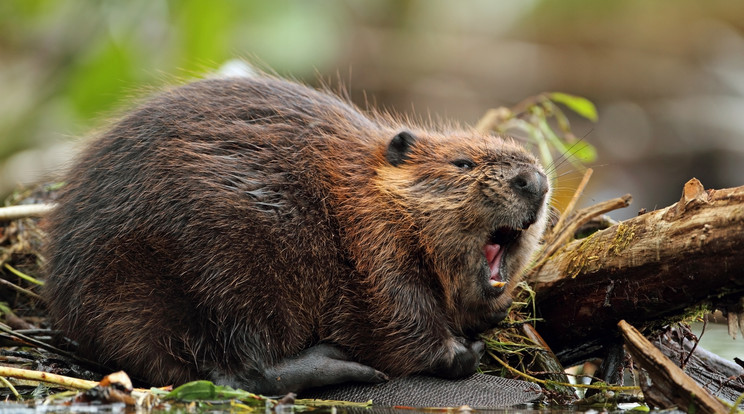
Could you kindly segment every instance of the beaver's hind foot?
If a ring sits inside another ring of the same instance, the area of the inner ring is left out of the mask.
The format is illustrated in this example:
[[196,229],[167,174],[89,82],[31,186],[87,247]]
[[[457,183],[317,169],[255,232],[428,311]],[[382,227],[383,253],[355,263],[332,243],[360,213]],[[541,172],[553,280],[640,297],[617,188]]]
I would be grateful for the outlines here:
[[295,356],[287,358],[273,366],[265,368],[263,374],[253,375],[239,375],[234,378],[227,376],[222,376],[215,381],[259,394],[276,396],[324,386],[349,382],[380,383],[388,380],[387,375],[368,366],[355,362],[349,361],[345,353],[336,347],[328,344],[320,344],[304,350]]

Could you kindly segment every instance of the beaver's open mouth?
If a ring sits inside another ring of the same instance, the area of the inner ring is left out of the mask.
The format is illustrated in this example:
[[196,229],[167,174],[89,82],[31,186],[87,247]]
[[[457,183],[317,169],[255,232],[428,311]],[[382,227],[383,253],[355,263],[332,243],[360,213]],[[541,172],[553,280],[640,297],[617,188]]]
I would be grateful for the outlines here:
[[501,288],[505,286],[507,280],[507,276],[504,271],[504,258],[509,249],[517,240],[521,236],[522,232],[528,228],[528,223],[524,228],[520,229],[517,228],[503,227],[498,228],[490,234],[486,243],[483,248],[484,253],[490,272],[489,282],[492,287]]

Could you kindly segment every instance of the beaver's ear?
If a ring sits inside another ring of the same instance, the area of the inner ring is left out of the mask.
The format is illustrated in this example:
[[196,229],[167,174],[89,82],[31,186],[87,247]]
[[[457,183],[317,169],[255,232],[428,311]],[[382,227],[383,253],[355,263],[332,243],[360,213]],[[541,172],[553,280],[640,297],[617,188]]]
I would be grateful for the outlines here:
[[392,166],[398,166],[407,159],[412,146],[415,142],[416,139],[412,133],[406,131],[402,131],[392,138],[388,146],[386,154],[386,159]]

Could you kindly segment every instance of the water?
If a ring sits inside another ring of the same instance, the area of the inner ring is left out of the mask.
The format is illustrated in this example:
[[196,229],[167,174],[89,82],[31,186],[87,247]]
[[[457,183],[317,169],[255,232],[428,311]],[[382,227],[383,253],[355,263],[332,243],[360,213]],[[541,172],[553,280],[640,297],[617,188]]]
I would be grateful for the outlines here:
[[744,360],[744,339],[741,333],[738,334],[736,339],[731,339],[728,333],[726,324],[708,322],[706,326],[704,334],[700,337],[703,326],[703,322],[691,324],[692,331],[700,338],[699,346],[722,357],[727,360],[733,361],[734,357]]
[[125,413],[127,406],[123,403],[115,403],[103,405],[82,404],[78,404],[70,406],[64,405],[27,405],[20,403],[0,403],[0,414],[44,414],[48,413],[81,414],[116,414]]

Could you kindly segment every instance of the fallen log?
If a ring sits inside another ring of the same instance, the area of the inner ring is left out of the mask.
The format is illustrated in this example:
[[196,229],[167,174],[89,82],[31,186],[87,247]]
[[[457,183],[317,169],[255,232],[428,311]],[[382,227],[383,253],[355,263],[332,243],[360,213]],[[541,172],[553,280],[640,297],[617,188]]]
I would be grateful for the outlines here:
[[705,191],[698,180],[692,179],[686,184],[680,201],[666,208],[644,214],[564,245],[548,258],[540,263],[527,278],[535,290],[538,316],[544,320],[536,324],[537,329],[564,365],[568,366],[593,357],[602,357],[608,348],[621,342],[615,324],[624,319],[636,326],[648,327],[665,325],[704,305],[728,307],[732,316],[742,312],[740,299],[744,294],[744,205],[744,187]]

